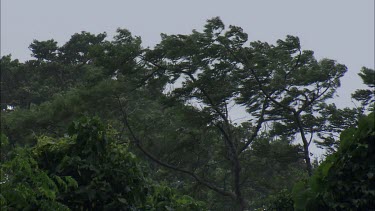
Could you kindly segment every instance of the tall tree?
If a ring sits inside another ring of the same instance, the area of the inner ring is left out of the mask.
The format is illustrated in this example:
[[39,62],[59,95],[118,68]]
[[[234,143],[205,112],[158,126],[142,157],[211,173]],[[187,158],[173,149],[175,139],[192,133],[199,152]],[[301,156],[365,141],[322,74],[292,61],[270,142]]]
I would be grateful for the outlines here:
[[[127,120],[128,115],[124,113],[125,123],[138,147],[156,162],[166,167],[189,174],[195,178],[200,183],[220,193],[231,197],[236,200],[242,209],[247,206],[241,190],[241,175],[243,154],[256,138],[264,122],[274,122],[273,128],[278,135],[290,135],[299,134],[302,140],[307,171],[311,176],[312,170],[309,148],[312,138],[307,139],[307,134],[313,135],[322,123],[318,118],[314,117],[314,112],[318,112],[319,105],[333,96],[336,89],[340,84],[339,79],[346,72],[346,67],[331,60],[325,59],[319,62],[314,59],[312,51],[301,51],[298,38],[290,36],[285,40],[279,40],[276,46],[258,42],[251,43],[250,47],[243,47],[247,40],[247,36],[240,27],[230,26],[228,31],[224,32],[225,27],[219,18],[209,20],[203,33],[195,31],[190,35],[162,35],[162,41],[152,50],[148,51],[143,59],[157,70],[170,77],[170,84],[178,80],[182,81],[182,86],[173,90],[169,93],[170,98],[192,105],[206,118],[206,124],[217,129],[220,139],[219,143],[224,150],[231,167],[232,190],[228,192],[217,186],[205,181],[191,170],[182,169],[168,164],[147,152],[141,144],[142,140],[138,137]],[[228,108],[235,103],[245,105],[251,117],[250,124],[243,125],[248,133],[244,136],[239,136],[230,119]]]

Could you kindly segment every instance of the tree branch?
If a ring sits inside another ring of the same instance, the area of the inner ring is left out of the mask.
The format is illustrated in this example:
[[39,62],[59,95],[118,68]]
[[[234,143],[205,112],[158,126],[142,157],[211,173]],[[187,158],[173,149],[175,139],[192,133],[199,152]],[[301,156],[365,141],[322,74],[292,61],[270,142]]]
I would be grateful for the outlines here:
[[261,128],[262,124],[264,121],[264,117],[266,109],[268,105],[268,103],[266,99],[263,104],[262,109],[260,116],[259,120],[258,118],[258,123],[250,138],[248,140],[238,153],[240,154],[241,153],[250,145],[257,136],[259,131]]
[[229,47],[222,43],[224,46],[230,53],[234,58],[243,64],[246,69],[250,70],[256,81],[262,93],[270,100],[277,105],[289,111],[293,112],[295,111],[294,109],[289,107],[285,105],[284,105],[273,98],[272,97],[269,93],[266,92],[260,80],[255,72],[255,70],[247,66],[247,65],[249,62],[246,56],[245,59],[247,61],[242,61],[238,56],[233,53],[233,52]]
[[129,131],[130,135],[133,140],[135,144],[140,150],[140,151],[150,159],[156,163],[164,167],[183,173],[189,175],[194,178],[197,182],[218,193],[224,196],[228,196],[235,200],[237,200],[236,196],[233,192],[225,191],[217,186],[206,181],[201,178],[193,172],[192,172],[188,170],[179,168],[170,164],[164,162],[155,157],[155,156],[146,150],[141,144],[141,142],[135,134],[131,127],[129,123],[127,114],[125,110],[119,97],[117,95],[116,97],[120,106],[120,110],[123,118],[123,123]]

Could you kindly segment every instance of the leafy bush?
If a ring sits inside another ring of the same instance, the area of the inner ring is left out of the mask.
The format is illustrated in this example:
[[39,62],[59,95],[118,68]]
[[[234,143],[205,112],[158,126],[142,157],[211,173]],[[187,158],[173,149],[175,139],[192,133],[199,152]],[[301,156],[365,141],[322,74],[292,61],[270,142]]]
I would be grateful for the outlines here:
[[294,186],[293,195],[296,210],[367,210],[375,208],[375,144],[374,113],[370,114],[359,122],[358,128],[351,128],[344,131],[340,137],[341,142],[338,151],[327,158],[316,170],[311,178],[307,181],[301,181]]
[[134,154],[128,151],[125,144],[116,143],[115,138],[116,132],[110,128],[105,127],[98,118],[85,118],[73,123],[69,128],[69,135],[58,139],[45,136],[40,136],[35,147],[29,148],[18,148],[14,150],[10,159],[1,164],[1,193],[0,197],[2,210],[22,209],[43,210],[136,210],[190,210],[203,210],[203,203],[195,202],[192,198],[185,196],[180,196],[168,187],[156,184],[148,178],[143,167]]
[[294,201],[293,200],[290,191],[289,191],[285,189],[274,195],[270,195],[267,200],[267,204],[265,206],[263,210],[271,210],[286,211],[293,210]]

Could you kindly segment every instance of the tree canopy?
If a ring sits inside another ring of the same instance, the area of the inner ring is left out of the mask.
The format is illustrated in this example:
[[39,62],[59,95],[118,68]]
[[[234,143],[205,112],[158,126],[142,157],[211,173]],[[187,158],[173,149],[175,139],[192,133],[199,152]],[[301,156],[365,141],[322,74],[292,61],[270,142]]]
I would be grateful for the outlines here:
[[[309,199],[302,201],[293,195],[302,191],[321,174],[328,162],[347,156],[342,150],[344,142],[356,143],[355,139],[338,138],[357,126],[357,122],[374,109],[374,69],[363,67],[359,75],[369,89],[356,91],[353,95],[359,106],[352,108],[341,108],[331,103],[342,77],[347,70],[346,66],[328,58],[317,60],[312,50],[302,49],[299,38],[289,35],[273,44],[260,41],[250,41],[247,34],[238,26],[225,26],[219,17],[208,20],[202,31],[193,30],[190,34],[161,35],[161,41],[152,48],[143,48],[141,37],[133,36],[127,29],[118,29],[113,39],[108,39],[106,33],[94,34],[87,32],[75,33],[66,44],[60,45],[53,39],[45,41],[34,40],[29,47],[34,59],[22,63],[9,55],[1,57],[1,127],[2,143],[2,206],[6,208],[55,209],[191,210],[242,210],[294,208],[303,209]],[[317,144],[327,151],[325,161],[320,163],[312,157],[311,144]],[[338,172],[355,165],[349,158],[336,166]],[[349,174],[339,181],[352,188],[355,175]],[[233,110],[243,110],[243,121],[236,121],[232,115]],[[324,205],[331,206],[335,199],[323,197]],[[373,180],[364,184],[372,194]],[[15,194],[10,188],[16,183],[20,194]],[[359,127],[374,127],[368,121]],[[359,203],[366,208],[370,199]],[[369,157],[359,157],[361,161],[369,161]],[[16,200],[23,201],[17,205]],[[373,142],[372,135],[368,140]]]

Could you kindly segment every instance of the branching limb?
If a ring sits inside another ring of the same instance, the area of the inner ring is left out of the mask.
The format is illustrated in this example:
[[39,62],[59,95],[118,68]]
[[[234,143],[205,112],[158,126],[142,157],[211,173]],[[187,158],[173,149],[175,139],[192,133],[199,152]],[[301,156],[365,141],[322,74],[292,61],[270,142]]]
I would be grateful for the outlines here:
[[199,184],[203,185],[212,190],[224,196],[226,196],[230,197],[235,200],[237,200],[237,199],[236,195],[232,192],[228,191],[224,191],[223,189],[218,187],[215,185],[204,180],[193,172],[188,170],[179,168],[175,166],[164,162],[159,159],[155,156],[149,152],[142,146],[141,142],[137,136],[135,134],[132,128],[129,123],[127,114],[121,101],[119,97],[117,95],[116,97],[120,106],[120,110],[123,118],[123,123],[129,131],[130,135],[138,149],[146,156],[153,161],[158,164],[166,168],[170,169],[189,175],[195,179]]
[[267,108],[268,104],[268,102],[266,99],[263,104],[261,113],[259,118],[258,121],[257,125],[254,130],[251,136],[245,144],[240,150],[238,153],[240,154],[241,153],[250,145],[257,136],[259,131],[261,128],[263,121],[264,123],[264,118],[265,112]]

